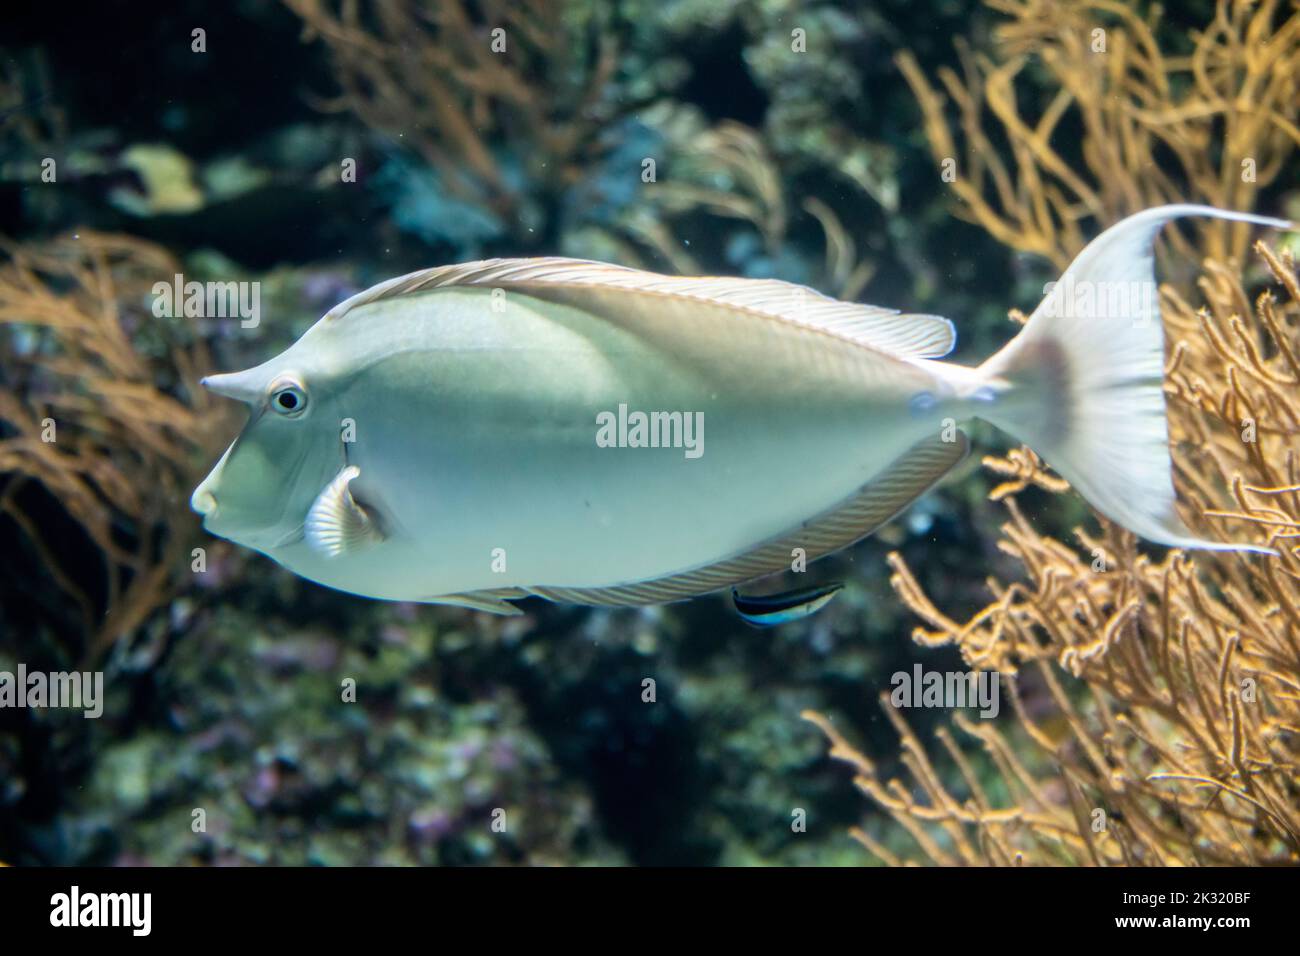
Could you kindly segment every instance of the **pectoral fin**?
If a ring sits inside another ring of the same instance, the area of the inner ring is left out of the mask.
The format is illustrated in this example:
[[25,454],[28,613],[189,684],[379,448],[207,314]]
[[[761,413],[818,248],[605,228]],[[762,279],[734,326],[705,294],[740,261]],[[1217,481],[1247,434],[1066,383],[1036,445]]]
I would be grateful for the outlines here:
[[305,523],[305,537],[312,548],[330,558],[364,549],[384,539],[371,514],[354,500],[349,488],[350,483],[361,474],[357,466],[347,466],[323,489],[309,510]]

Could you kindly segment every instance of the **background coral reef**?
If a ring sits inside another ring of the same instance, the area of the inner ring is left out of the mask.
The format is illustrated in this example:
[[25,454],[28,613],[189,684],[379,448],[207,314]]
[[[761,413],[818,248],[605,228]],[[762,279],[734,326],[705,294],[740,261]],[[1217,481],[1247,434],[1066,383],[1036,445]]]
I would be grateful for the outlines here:
[[[670,271],[782,277],[853,299],[951,316],[961,331],[960,359],[979,360],[1013,332],[1006,310],[1032,307],[1062,264],[1100,227],[1144,205],[1181,198],[1295,216],[1297,18],[1276,4],[1189,3],[1170,9],[1030,0],[838,3],[755,0],[239,3],[227,13],[185,0],[83,10],[79,17],[8,14],[0,46],[0,588],[0,669],[103,667],[109,696],[99,721],[56,711],[0,710],[0,859],[17,863],[472,863],[1257,862],[1294,859],[1297,668],[1296,561],[1168,556],[1097,522],[1036,460],[982,428],[993,470],[972,463],[869,541],[810,570],[848,589],[818,617],[767,633],[746,629],[721,598],[646,610],[589,610],[529,602],[523,618],[502,621],[460,610],[359,601],[298,580],[263,558],[203,535],[186,496],[238,425],[235,413],[194,386],[204,371],[246,367],[285,346],[342,297],[377,280],[432,264],[493,255],[569,254]],[[1248,253],[1249,232],[1218,225],[1172,238],[1165,258],[1174,428],[1188,513],[1225,532],[1246,523],[1283,544],[1297,522],[1294,264],[1285,251]],[[996,723],[959,719],[989,754],[966,754],[941,712],[881,713],[875,698],[912,662],[1018,670],[1011,715]],[[156,320],[148,289],[174,276],[261,283],[263,322]],[[1233,437],[1253,412],[1262,438],[1248,449]],[[1096,805],[1115,823],[1099,836],[1089,825]],[[494,27],[506,29],[508,55],[489,52]],[[945,183],[936,165],[951,156],[961,175]],[[1108,32],[1104,60],[1089,45],[1098,26]],[[39,438],[46,417],[61,429],[53,447]],[[356,160],[357,182],[340,182],[342,159]],[[57,160],[58,182],[41,181],[43,159]],[[342,679],[356,681],[356,703],[340,701]],[[191,50],[193,28],[206,29],[206,53]]]

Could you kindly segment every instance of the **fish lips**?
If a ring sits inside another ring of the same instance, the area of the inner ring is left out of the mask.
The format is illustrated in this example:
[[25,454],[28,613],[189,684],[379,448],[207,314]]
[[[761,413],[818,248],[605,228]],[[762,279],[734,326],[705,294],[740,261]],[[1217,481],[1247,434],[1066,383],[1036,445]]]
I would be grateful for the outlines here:
[[204,518],[204,526],[207,527],[208,519],[215,515],[218,508],[218,500],[215,494],[222,470],[238,443],[237,438],[226,450],[208,474],[193,492],[190,498],[190,506],[192,510]]

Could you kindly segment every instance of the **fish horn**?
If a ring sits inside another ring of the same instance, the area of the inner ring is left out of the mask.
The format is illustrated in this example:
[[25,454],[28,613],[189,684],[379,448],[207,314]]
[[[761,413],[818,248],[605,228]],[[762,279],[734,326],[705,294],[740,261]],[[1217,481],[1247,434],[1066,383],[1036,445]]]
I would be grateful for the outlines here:
[[210,375],[201,379],[200,384],[207,389],[219,395],[253,404],[260,403],[264,396],[264,384],[260,375],[254,375],[255,369],[239,372]]

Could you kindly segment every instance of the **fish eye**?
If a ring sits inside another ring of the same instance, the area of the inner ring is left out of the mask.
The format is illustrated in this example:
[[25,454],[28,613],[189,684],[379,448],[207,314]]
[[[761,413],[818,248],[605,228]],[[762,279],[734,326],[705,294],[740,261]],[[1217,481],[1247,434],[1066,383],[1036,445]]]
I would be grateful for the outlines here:
[[278,383],[272,389],[270,395],[270,405],[278,414],[288,417],[293,417],[301,414],[307,407],[308,399],[305,390],[296,382]]

